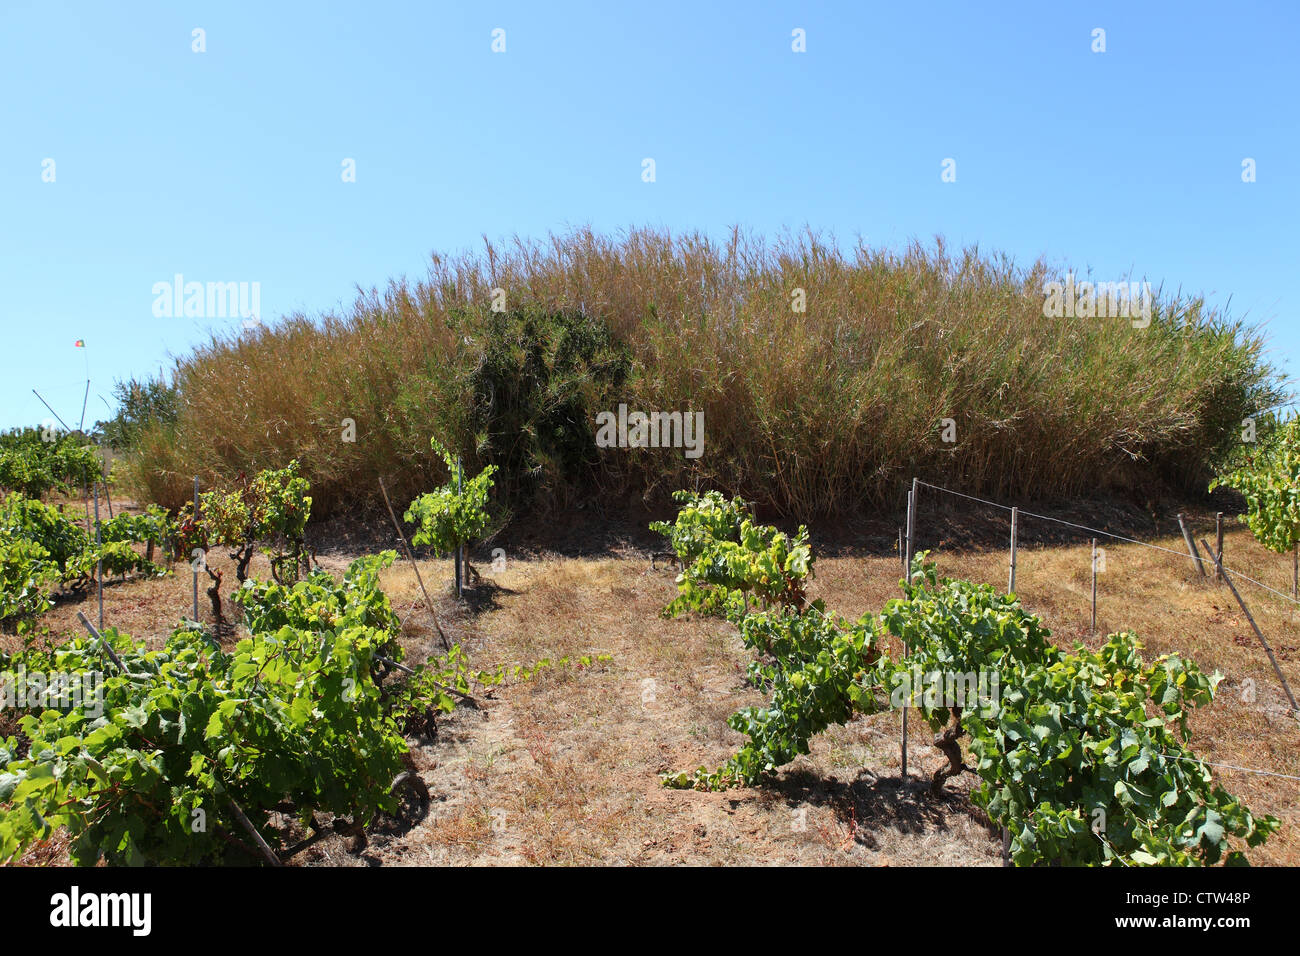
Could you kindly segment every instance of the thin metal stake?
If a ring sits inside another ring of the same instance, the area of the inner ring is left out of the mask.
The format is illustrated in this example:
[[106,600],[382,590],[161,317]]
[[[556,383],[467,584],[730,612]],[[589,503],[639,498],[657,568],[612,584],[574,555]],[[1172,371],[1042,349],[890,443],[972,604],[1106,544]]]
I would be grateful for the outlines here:
[[[910,588],[910,573],[915,544],[915,519],[918,491],[918,480],[914,477],[912,490],[908,493],[907,528],[906,543],[904,562],[904,580]],[[909,708],[905,701],[902,716],[901,743],[901,774],[905,779],[908,775],[908,714]],[[904,657],[910,653],[907,644],[904,640]]]
[[[463,546],[460,542],[455,542],[455,584],[456,594],[458,599],[462,598],[463,588],[462,556]],[[461,493],[462,489],[462,473],[461,460],[458,455],[456,463],[456,484],[458,497]]]
[[105,494],[110,520],[114,518],[113,505],[111,499],[111,491],[109,485],[109,471],[106,456],[102,460],[102,465],[101,472],[105,489]]
[[436,611],[426,589],[413,553],[395,513],[385,487],[382,477],[379,477],[379,483],[386,506],[399,536],[400,541],[414,571],[419,586],[431,615],[436,630],[446,651],[450,651],[450,644],[439,622]]
[[34,387],[32,391],[45,406],[63,426],[65,431],[69,432],[73,431],[70,428],[44,399]]
[[913,515],[912,524],[909,530],[912,540],[911,546],[909,548],[909,558],[908,579],[910,585],[910,565],[916,553],[916,526],[919,515],[919,506],[920,484],[919,479],[914,477],[912,485],[912,511]]
[[[1220,561],[1216,567],[1222,575],[1251,625],[1265,650],[1280,681],[1291,705],[1291,712],[1300,714],[1300,708],[1278,663],[1272,649]],[[1202,539],[1207,551],[1209,551],[1209,545]]]
[[101,539],[101,529],[99,511],[98,483],[94,482],[94,508],[95,536],[97,559],[96,571],[98,600],[98,620],[99,628],[102,632],[104,626],[103,599],[103,585]]
[[126,668],[107,640],[103,637],[102,633],[94,628],[82,612],[78,611],[76,616],[94,640],[100,642],[102,651],[105,651],[121,673],[126,673]]
[[[196,623],[199,619],[198,602],[198,570],[196,559],[191,555],[191,560],[193,575],[193,619]],[[194,524],[197,531],[199,525],[199,479],[197,474],[194,478]]]
[[1010,558],[1008,594],[1014,594],[1016,589],[1017,544],[1018,528],[1018,507],[1013,507],[1011,513]]
[[1091,624],[1091,632],[1094,637],[1096,633],[1097,590],[1097,539],[1092,538],[1092,601]]

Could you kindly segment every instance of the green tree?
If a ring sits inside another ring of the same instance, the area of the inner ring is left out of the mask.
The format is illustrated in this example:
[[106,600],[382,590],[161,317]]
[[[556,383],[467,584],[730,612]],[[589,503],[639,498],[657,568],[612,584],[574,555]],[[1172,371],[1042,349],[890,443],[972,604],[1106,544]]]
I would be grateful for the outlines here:
[[143,430],[152,423],[167,425],[175,422],[179,408],[178,389],[161,379],[141,381],[132,379],[126,382],[118,382],[112,391],[118,404],[118,411],[111,419],[95,423],[103,442],[117,451],[131,448]]

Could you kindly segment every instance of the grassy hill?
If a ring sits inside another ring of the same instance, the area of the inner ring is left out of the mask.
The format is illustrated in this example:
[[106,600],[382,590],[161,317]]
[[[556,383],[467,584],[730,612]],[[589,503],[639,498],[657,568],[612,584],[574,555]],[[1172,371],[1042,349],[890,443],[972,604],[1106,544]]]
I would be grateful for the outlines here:
[[[1128,319],[1045,316],[1044,283],[1062,276],[1041,261],[1023,269],[1002,256],[916,245],[898,254],[859,246],[848,253],[816,235],[785,236],[774,243],[736,233],[720,245],[700,235],[634,229],[614,238],[583,231],[432,260],[428,277],[364,292],[346,314],[294,315],[252,331],[215,338],[175,364],[172,410],[135,432],[125,468],[139,498],[176,506],[192,492],[192,475],[213,479],[299,459],[314,489],[316,518],[377,499],[379,475],[402,501],[446,478],[427,440],[435,433],[463,455],[471,472],[490,462],[500,466],[499,487],[517,510],[638,496],[653,500],[696,482],[746,496],[779,515],[832,516],[890,501],[912,475],[1001,497],[1162,488],[1203,491],[1210,464],[1239,438],[1241,421],[1280,399],[1280,380],[1263,359],[1261,333],[1192,299],[1156,294],[1150,325],[1136,329]],[[698,459],[675,448],[597,448],[596,416],[621,404],[632,410],[704,412],[705,441]]]

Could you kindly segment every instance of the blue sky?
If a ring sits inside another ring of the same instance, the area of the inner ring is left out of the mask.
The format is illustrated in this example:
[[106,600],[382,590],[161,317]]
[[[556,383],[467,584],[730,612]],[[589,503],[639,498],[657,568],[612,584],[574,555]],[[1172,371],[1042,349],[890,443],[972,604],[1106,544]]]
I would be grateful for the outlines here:
[[[1288,369],[1300,343],[1296,221],[1300,206],[1300,5],[1293,3],[524,3],[67,3],[2,0],[0,17],[0,428],[46,420],[35,386],[65,419],[78,417],[87,374],[93,381],[87,420],[106,417],[114,380],[153,374],[216,330],[237,329],[241,320],[155,317],[153,285],[180,273],[190,282],[259,282],[262,320],[299,310],[314,314],[350,303],[357,288],[424,273],[429,253],[586,224],[608,232],[639,224],[722,233],[733,224],[767,234],[806,226],[892,248],[934,237],[1006,252],[1026,264],[1041,255],[1103,278],[1142,277],[1206,296],[1268,329],[1274,362]],[[1255,159],[1257,182],[1242,183],[1242,159]],[[656,160],[656,182],[641,181],[642,158]],[[957,182],[941,182],[941,163],[956,159]],[[793,29],[806,31],[806,53],[791,51]],[[356,160],[356,182],[341,181],[343,159]],[[493,29],[505,29],[505,53],[492,52]],[[1093,53],[1093,29],[1105,29],[1106,52]],[[194,29],[203,29],[206,52],[193,52]],[[54,182],[42,181],[44,159],[54,159]]]

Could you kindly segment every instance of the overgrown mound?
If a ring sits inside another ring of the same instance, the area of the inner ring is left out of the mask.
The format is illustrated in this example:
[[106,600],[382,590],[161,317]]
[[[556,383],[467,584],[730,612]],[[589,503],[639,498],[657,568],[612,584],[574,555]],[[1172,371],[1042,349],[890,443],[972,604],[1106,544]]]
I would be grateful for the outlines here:
[[[1063,495],[1157,485],[1201,491],[1212,464],[1239,436],[1242,421],[1280,398],[1278,377],[1263,361],[1260,334],[1191,300],[1154,295],[1148,325],[1126,318],[1079,318],[1045,306],[1045,284],[1060,277],[1041,262],[1024,270],[1003,257],[916,246],[899,255],[859,246],[847,253],[812,234],[772,244],[735,234],[723,245],[695,235],[633,230],[616,239],[578,231],[542,242],[434,260],[428,278],[362,294],[347,314],[289,317],[251,332],[213,340],[176,364],[167,414],[132,423],[129,469],[141,497],[177,507],[192,493],[192,475],[215,481],[298,458],[315,491],[318,517],[377,498],[380,475],[399,499],[447,476],[426,438],[440,433],[473,471],[493,463],[514,507],[636,494],[656,499],[672,488],[707,483],[789,515],[822,516],[893,500],[903,481],[917,475],[989,495]],[[689,458],[681,448],[597,447],[597,414],[638,411],[704,412],[703,454]]]

